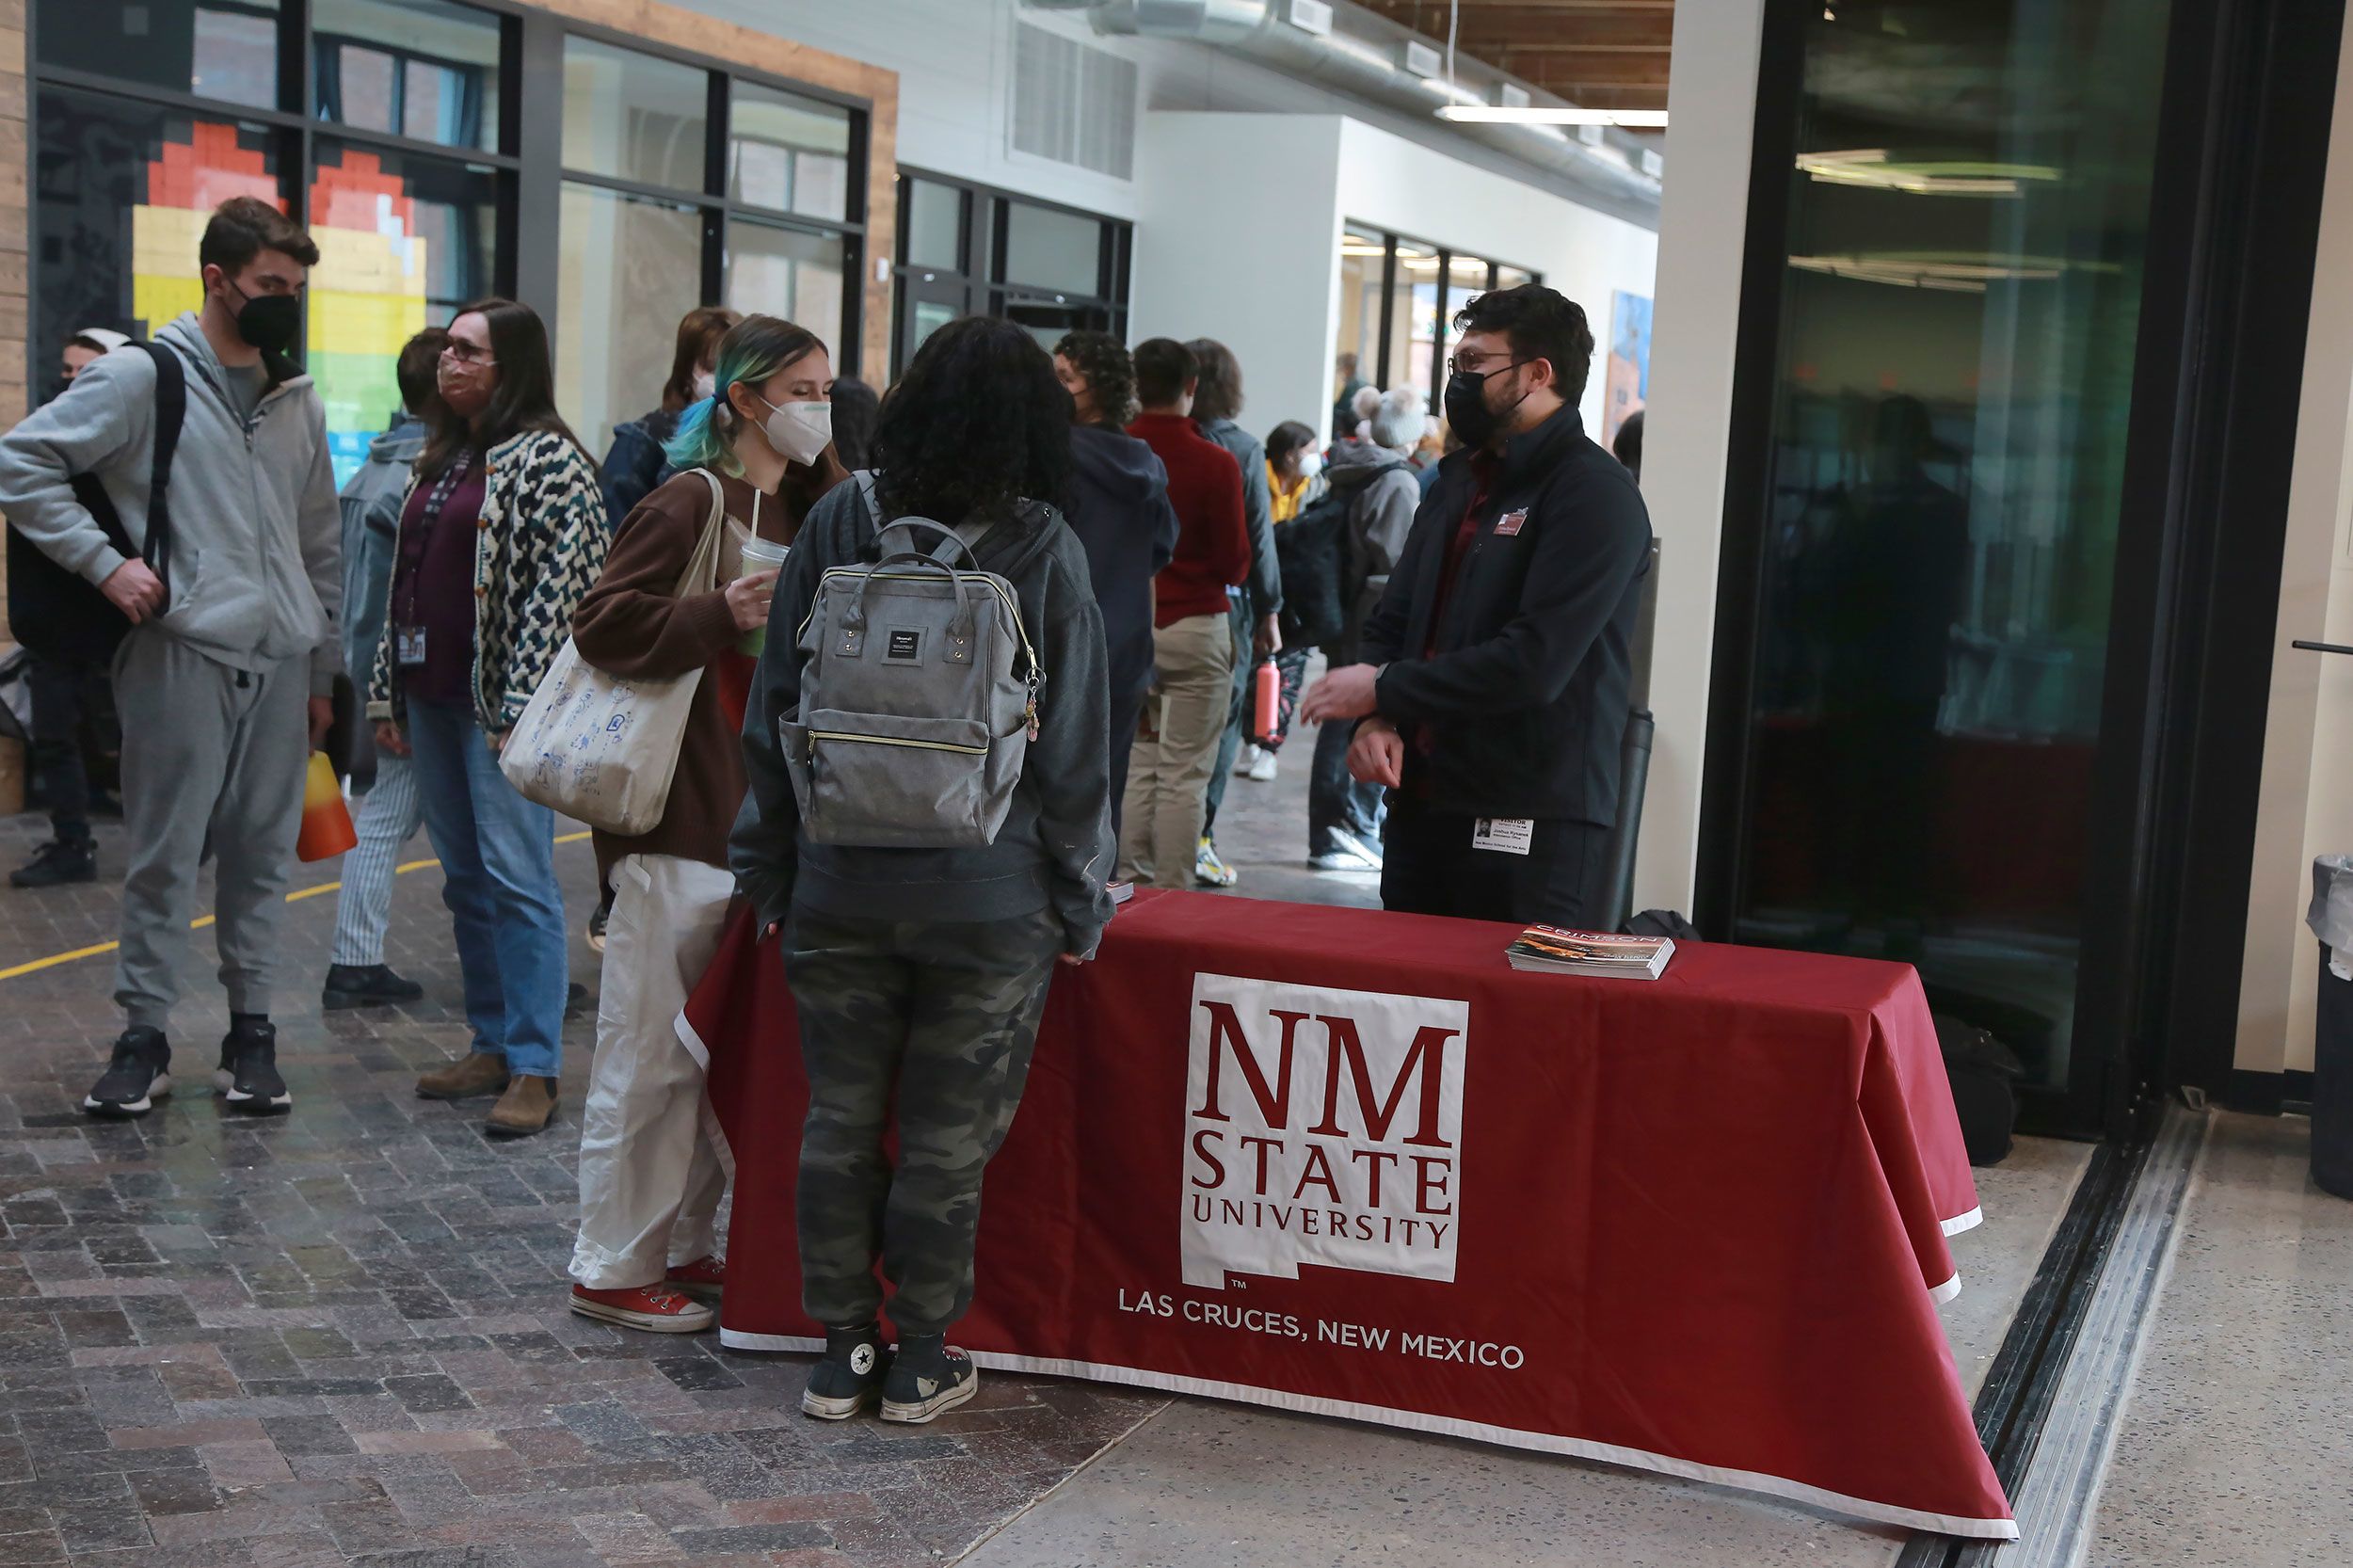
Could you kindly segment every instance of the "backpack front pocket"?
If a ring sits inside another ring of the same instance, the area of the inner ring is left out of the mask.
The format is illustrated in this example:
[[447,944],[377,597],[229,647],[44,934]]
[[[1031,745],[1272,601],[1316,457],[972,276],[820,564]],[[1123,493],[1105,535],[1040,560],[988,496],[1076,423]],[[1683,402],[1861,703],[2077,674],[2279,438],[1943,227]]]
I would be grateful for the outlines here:
[[816,843],[876,847],[959,847],[989,844],[1002,813],[991,810],[988,772],[993,742],[984,725],[974,719],[905,716],[821,710],[784,728],[786,748],[809,840]]

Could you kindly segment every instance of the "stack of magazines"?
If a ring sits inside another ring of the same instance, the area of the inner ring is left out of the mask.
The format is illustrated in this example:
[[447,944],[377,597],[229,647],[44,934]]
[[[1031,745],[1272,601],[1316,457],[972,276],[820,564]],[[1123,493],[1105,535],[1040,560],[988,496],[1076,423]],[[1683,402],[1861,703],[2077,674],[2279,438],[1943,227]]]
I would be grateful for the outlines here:
[[1598,934],[1537,925],[1528,928],[1506,951],[1513,969],[1654,980],[1664,971],[1675,950],[1672,938]]

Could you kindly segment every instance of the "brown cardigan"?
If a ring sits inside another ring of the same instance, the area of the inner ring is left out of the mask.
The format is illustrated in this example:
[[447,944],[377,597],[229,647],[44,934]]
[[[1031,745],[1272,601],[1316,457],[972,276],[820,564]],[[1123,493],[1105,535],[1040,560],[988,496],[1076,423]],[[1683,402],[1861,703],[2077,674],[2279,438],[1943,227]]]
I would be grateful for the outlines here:
[[[571,633],[580,656],[595,667],[623,678],[667,679],[706,668],[694,697],[664,819],[651,831],[631,839],[599,831],[593,837],[601,881],[620,858],[632,854],[669,856],[726,869],[729,832],[747,788],[738,731],[724,715],[715,662],[733,652],[739,634],[721,590],[676,597],[677,584],[709,518],[710,490],[699,472],[689,471],[661,485],[627,516],[616,536],[601,576],[574,612]],[[760,536],[789,544],[815,502],[848,475],[829,447],[813,465],[789,468],[778,494],[761,502]],[[752,514],[753,487],[741,477],[721,475],[728,515],[748,527]]]

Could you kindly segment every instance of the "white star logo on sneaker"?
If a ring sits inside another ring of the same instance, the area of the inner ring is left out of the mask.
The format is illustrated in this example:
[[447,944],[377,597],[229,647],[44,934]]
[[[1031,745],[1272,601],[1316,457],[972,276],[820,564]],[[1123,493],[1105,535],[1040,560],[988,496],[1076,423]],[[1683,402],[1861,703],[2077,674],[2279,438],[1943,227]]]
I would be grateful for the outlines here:
[[876,1365],[877,1357],[876,1348],[869,1343],[861,1343],[855,1348],[850,1358],[850,1366],[856,1375],[863,1377],[871,1373]]

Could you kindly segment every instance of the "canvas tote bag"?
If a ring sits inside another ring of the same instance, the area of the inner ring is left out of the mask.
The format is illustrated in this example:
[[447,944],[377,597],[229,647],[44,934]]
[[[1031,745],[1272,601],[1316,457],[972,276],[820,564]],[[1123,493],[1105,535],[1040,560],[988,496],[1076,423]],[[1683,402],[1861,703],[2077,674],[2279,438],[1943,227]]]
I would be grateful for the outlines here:
[[[568,637],[508,739],[499,762],[505,778],[526,798],[616,836],[637,837],[657,826],[664,814],[691,707],[704,670],[664,680],[627,680],[600,671],[583,659]],[[725,521],[724,493],[716,475],[698,470],[712,492],[709,519],[676,588],[678,598],[713,589]]]

